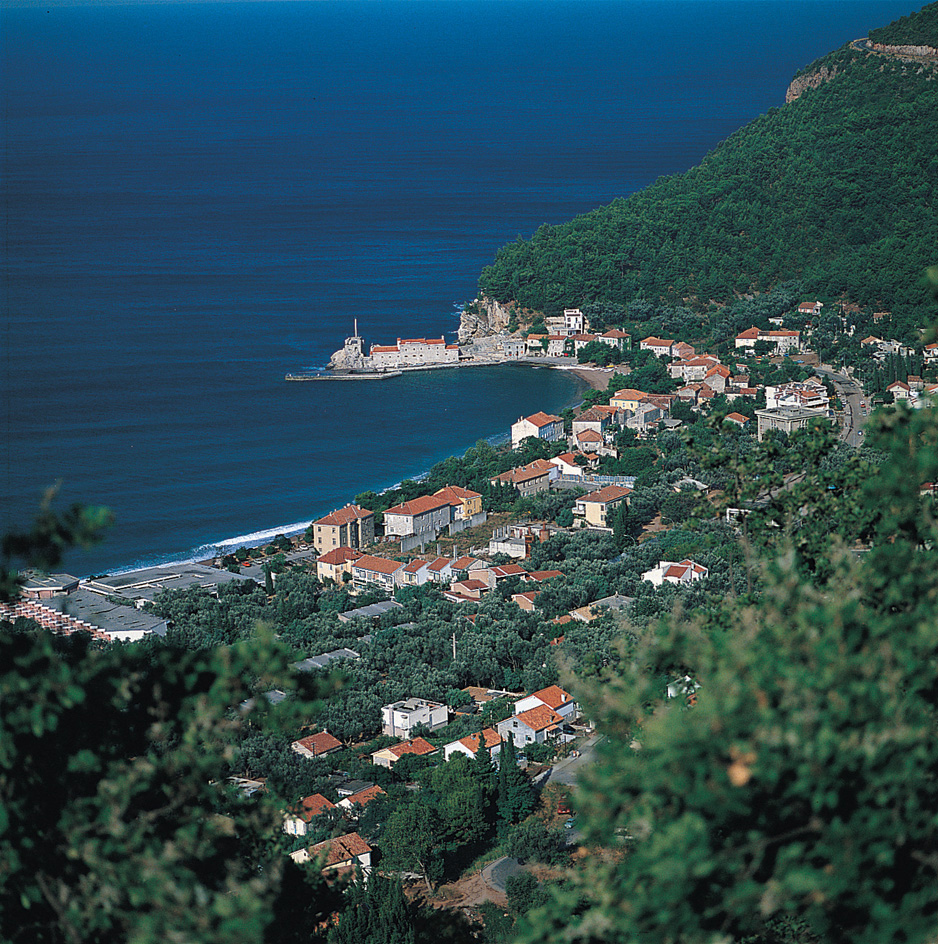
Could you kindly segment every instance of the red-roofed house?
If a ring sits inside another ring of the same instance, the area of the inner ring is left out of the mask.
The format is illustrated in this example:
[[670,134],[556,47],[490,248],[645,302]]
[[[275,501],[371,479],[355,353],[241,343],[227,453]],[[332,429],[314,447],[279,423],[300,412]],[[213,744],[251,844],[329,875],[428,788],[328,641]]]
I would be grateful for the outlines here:
[[571,443],[577,450],[586,454],[599,452],[605,441],[603,436],[599,433],[592,429],[585,429],[574,434]]
[[573,511],[574,518],[578,519],[582,526],[608,529],[612,527],[612,513],[623,501],[627,502],[632,489],[622,486],[610,485],[576,499]]
[[342,749],[342,743],[336,738],[327,732],[321,732],[293,742],[291,746],[294,751],[304,757],[313,758],[327,755]]
[[430,579],[428,569],[429,561],[421,559],[416,559],[404,566],[400,573],[400,581],[402,585],[409,586],[419,586],[424,584]]
[[443,746],[444,759],[448,761],[454,754],[462,754],[473,760],[479,748],[480,737],[484,738],[484,745],[493,759],[497,756],[501,748],[502,738],[494,728],[486,728],[480,733],[472,734]]
[[320,554],[339,547],[362,548],[374,542],[374,513],[351,503],[312,523],[314,545]]
[[285,814],[283,828],[285,834],[303,836],[307,834],[309,824],[314,817],[322,813],[335,808],[335,804],[320,794],[314,794],[304,798]]
[[658,566],[642,574],[642,579],[650,582],[656,586],[661,586],[664,581],[677,585],[685,586],[706,578],[709,572],[707,568],[688,559],[679,563],[666,561],[661,561]]
[[556,685],[551,685],[524,698],[514,704],[514,714],[519,715],[539,706],[545,706],[553,710],[565,720],[575,719],[578,714],[578,706],[569,693]]
[[327,840],[306,849],[299,850],[291,854],[291,859],[298,864],[323,859],[322,872],[349,872],[359,867],[366,876],[371,873],[372,859],[372,849],[358,833],[353,833]]
[[511,434],[512,448],[517,448],[524,439],[531,437],[551,441],[557,441],[563,439],[563,419],[558,416],[545,413],[541,411],[530,416],[521,418],[511,426]]
[[556,466],[546,459],[538,459],[524,466],[514,468],[497,476],[491,480],[491,484],[508,484],[514,486],[522,496],[526,496],[547,490],[551,481],[559,477],[559,471]]
[[737,412],[728,413],[722,422],[728,422],[733,423],[740,427],[745,427],[749,422],[749,418]]
[[322,581],[329,579],[341,584],[344,573],[351,575],[352,564],[363,556],[362,552],[350,547],[338,547],[320,556],[317,560],[317,576]]
[[904,400],[908,401],[912,398],[911,387],[905,382],[897,380],[887,386],[886,390],[893,394],[894,400]]
[[372,585],[377,586],[391,593],[398,582],[400,573],[404,567],[403,563],[371,555],[366,555],[352,563],[352,578],[354,587],[359,589]]
[[530,591],[526,592],[513,594],[511,600],[517,604],[521,610],[529,612],[535,610],[535,602],[538,592],[536,591]]
[[633,411],[637,409],[638,405],[645,400],[649,395],[643,391],[632,388],[627,388],[616,392],[614,396],[610,399],[610,405],[618,409]]
[[644,339],[640,342],[640,350],[648,350],[660,357],[671,357],[674,339],[664,339],[651,336]]
[[403,537],[417,535],[424,536],[432,540],[453,521],[453,507],[448,497],[432,496],[422,496],[389,508],[384,513],[385,535]]
[[544,743],[548,740],[559,735],[563,719],[560,714],[545,705],[539,705],[520,714],[514,715],[497,724],[497,731],[504,740],[511,736],[516,747],[522,747],[531,743]]
[[373,763],[378,766],[390,768],[402,757],[408,754],[424,757],[435,753],[437,749],[422,737],[418,737],[371,753]]
[[453,521],[468,521],[482,513],[482,494],[459,486],[448,485],[434,493],[434,498],[439,498],[448,501],[453,509]]
[[385,795],[386,792],[378,785],[372,785],[372,786],[344,798],[338,802],[337,806],[351,811],[357,806],[361,809],[380,795]]

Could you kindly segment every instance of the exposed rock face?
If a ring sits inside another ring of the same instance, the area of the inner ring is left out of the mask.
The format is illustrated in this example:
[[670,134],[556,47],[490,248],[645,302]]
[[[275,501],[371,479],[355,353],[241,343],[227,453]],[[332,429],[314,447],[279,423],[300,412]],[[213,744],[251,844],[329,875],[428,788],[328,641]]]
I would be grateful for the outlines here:
[[837,74],[837,67],[830,68],[823,66],[817,71],[799,76],[792,81],[787,90],[785,98],[786,104],[794,101],[808,89],[815,89],[834,78]]
[[333,353],[328,365],[329,369],[336,370],[364,370],[368,364],[363,352],[362,339],[358,337],[347,338],[343,347]]
[[902,45],[898,46],[873,43],[871,47],[878,52],[900,56],[929,57],[938,57],[938,48],[927,46],[906,46]]
[[474,340],[487,337],[505,332],[511,319],[508,308],[495,300],[482,296],[468,310],[464,311],[461,317],[458,338],[460,344],[465,344]]

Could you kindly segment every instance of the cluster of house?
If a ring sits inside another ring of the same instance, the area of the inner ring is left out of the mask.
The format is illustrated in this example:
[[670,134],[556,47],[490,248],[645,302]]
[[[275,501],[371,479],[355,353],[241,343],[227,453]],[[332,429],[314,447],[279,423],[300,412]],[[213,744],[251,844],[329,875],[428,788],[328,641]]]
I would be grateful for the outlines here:
[[938,397],[938,383],[925,383],[919,376],[908,376],[906,381],[895,381],[886,387],[888,393],[892,393],[894,400],[903,401],[913,408],[920,408],[928,405],[932,402],[931,398]]
[[[482,745],[497,766],[503,744],[509,737],[518,749],[531,744],[566,743],[575,737],[570,724],[579,718],[579,708],[571,695],[554,684],[515,701],[511,715],[493,726],[437,747],[415,731],[436,732],[450,723],[450,711],[446,705],[421,698],[408,698],[382,707],[383,735],[401,739],[396,743],[372,752],[371,761],[376,766],[392,768],[405,756],[429,757],[441,755],[445,762],[457,754],[474,758]],[[320,793],[305,797],[284,813],[283,829],[288,835],[303,837],[311,831],[315,818],[336,809],[351,826],[366,806],[386,791],[369,781],[351,780],[337,773],[329,781],[339,799],[335,804]],[[355,831],[292,852],[291,857],[297,863],[320,859],[323,874],[346,873],[357,869],[367,876],[373,865],[374,849]],[[324,731],[297,740],[291,745],[294,751],[306,758],[324,757],[342,749],[341,741]],[[482,702],[510,693],[471,689],[477,699]]]
[[622,352],[631,350],[632,340],[628,333],[616,328],[610,329],[601,334],[590,333],[588,320],[579,309],[564,309],[563,315],[545,317],[546,333],[530,333],[525,337],[509,337],[502,340],[502,352],[507,359],[544,356],[553,357],[576,356],[584,346],[593,342],[599,342],[615,348]]
[[[414,547],[436,539],[445,531],[452,535],[467,528],[484,523],[486,518],[480,493],[457,486],[448,485],[431,495],[419,497],[387,509],[384,513],[384,532],[389,539],[402,539],[402,548]],[[339,549],[359,549],[375,542],[375,514],[369,510],[350,504],[311,523],[314,546],[320,555]]]

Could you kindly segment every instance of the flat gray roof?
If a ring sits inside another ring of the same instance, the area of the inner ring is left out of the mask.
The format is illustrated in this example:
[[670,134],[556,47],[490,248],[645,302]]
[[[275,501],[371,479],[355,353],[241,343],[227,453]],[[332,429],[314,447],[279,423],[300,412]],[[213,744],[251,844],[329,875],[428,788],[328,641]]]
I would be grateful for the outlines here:
[[358,617],[371,618],[377,618],[394,609],[403,609],[402,605],[396,601],[390,600],[376,603],[363,607],[355,609],[338,614],[339,621],[348,622],[353,619]]
[[196,586],[217,592],[218,587],[237,581],[242,582],[251,578],[243,575],[197,563],[185,563],[152,567],[121,574],[96,578],[84,582],[83,586],[98,593],[119,595],[134,600],[152,601],[162,589],[183,590]]
[[67,595],[57,597],[42,602],[47,606],[74,618],[82,620],[109,634],[146,633],[155,633],[163,637],[167,630],[167,621],[131,606],[113,603],[98,593],[80,588]]
[[326,653],[308,658],[293,664],[293,668],[299,671],[311,671],[315,669],[322,668],[335,661],[360,659],[360,654],[352,650],[346,648],[342,648]]

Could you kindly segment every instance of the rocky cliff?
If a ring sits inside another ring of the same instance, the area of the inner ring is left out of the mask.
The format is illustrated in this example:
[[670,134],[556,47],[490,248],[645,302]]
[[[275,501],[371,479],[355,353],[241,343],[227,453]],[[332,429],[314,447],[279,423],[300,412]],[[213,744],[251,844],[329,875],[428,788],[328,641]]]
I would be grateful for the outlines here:
[[922,45],[886,45],[879,43],[873,43],[872,48],[878,52],[899,56],[904,56],[934,58],[938,58],[938,49],[930,46]]
[[785,100],[786,104],[794,101],[808,89],[815,89],[834,78],[837,74],[837,68],[835,64],[833,67],[823,66],[814,72],[806,73],[795,78],[790,84],[786,92]]
[[492,299],[482,296],[464,310],[461,317],[458,338],[460,344],[467,344],[476,340],[507,332],[508,326],[512,319],[509,307]]

